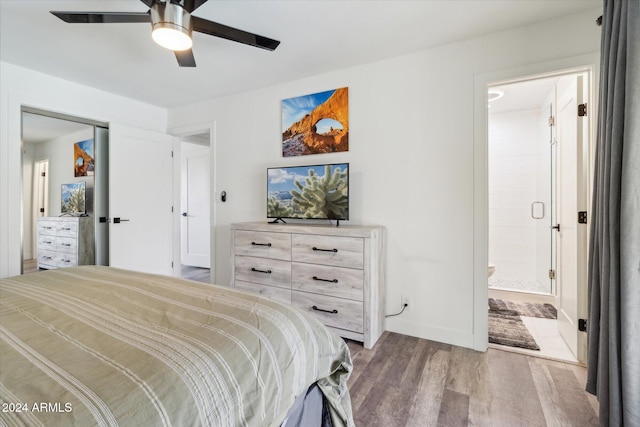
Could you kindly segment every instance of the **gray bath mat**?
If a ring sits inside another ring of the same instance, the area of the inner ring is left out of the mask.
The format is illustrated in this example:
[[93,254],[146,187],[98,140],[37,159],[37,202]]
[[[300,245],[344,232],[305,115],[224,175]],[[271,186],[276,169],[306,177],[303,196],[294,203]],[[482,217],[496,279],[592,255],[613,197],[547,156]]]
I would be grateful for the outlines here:
[[524,324],[516,311],[512,310],[508,310],[490,309],[488,319],[489,341],[491,343],[533,350],[541,350],[535,341]]
[[533,317],[549,319],[557,319],[557,309],[551,304],[525,303],[516,303],[511,301],[489,298],[489,310],[509,310],[516,311],[521,316]]

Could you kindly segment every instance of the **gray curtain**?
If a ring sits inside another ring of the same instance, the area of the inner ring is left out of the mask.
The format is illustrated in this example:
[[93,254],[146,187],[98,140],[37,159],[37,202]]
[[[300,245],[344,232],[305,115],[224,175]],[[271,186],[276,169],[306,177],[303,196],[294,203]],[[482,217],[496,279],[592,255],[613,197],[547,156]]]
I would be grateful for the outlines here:
[[604,0],[602,28],[600,83],[597,140],[589,254],[590,259],[588,277],[589,299],[588,339],[588,368],[587,391],[597,395],[600,403],[600,423],[605,426],[640,426],[640,0]]

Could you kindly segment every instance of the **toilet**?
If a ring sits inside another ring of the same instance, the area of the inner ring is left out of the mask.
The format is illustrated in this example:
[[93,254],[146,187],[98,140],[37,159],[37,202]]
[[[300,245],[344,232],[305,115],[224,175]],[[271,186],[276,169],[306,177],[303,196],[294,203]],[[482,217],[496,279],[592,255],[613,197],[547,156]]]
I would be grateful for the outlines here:
[[493,263],[489,263],[488,266],[488,277],[490,277],[494,274],[495,270],[495,265]]

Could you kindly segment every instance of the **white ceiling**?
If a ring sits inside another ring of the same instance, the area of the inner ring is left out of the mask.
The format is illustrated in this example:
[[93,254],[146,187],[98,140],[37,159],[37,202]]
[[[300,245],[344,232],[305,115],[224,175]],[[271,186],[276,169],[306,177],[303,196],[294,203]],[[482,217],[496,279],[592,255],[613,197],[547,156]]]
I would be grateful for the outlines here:
[[72,134],[93,127],[89,125],[61,119],[53,118],[41,115],[23,112],[22,115],[22,139],[24,143],[38,143],[48,141],[63,136]]
[[279,40],[281,44],[274,53],[195,32],[193,49],[198,67],[194,69],[178,67],[173,53],[158,46],[151,40],[149,24],[67,24],[50,14],[50,10],[73,11],[147,11],[146,6],[138,0],[91,0],[81,1],[0,0],[0,60],[166,108],[175,107],[225,95],[268,86],[375,61],[601,6],[601,0],[519,0],[493,1],[471,0],[418,1],[312,0],[259,1],[211,0],[195,11],[194,15]]
[[555,77],[539,78],[515,83],[493,86],[489,91],[498,91],[504,95],[498,99],[489,102],[489,114],[526,110],[541,108],[560,77],[554,76]]

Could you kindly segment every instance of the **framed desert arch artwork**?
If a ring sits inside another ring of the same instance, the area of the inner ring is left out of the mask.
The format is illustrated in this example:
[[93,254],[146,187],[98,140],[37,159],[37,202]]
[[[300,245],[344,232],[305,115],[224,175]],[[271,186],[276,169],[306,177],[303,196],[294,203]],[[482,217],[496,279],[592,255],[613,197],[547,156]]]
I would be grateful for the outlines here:
[[89,176],[94,176],[94,139],[90,139],[74,143],[74,177]]
[[282,100],[282,143],[283,157],[288,157],[322,153],[345,152],[349,150],[348,92],[349,88],[346,87]]

